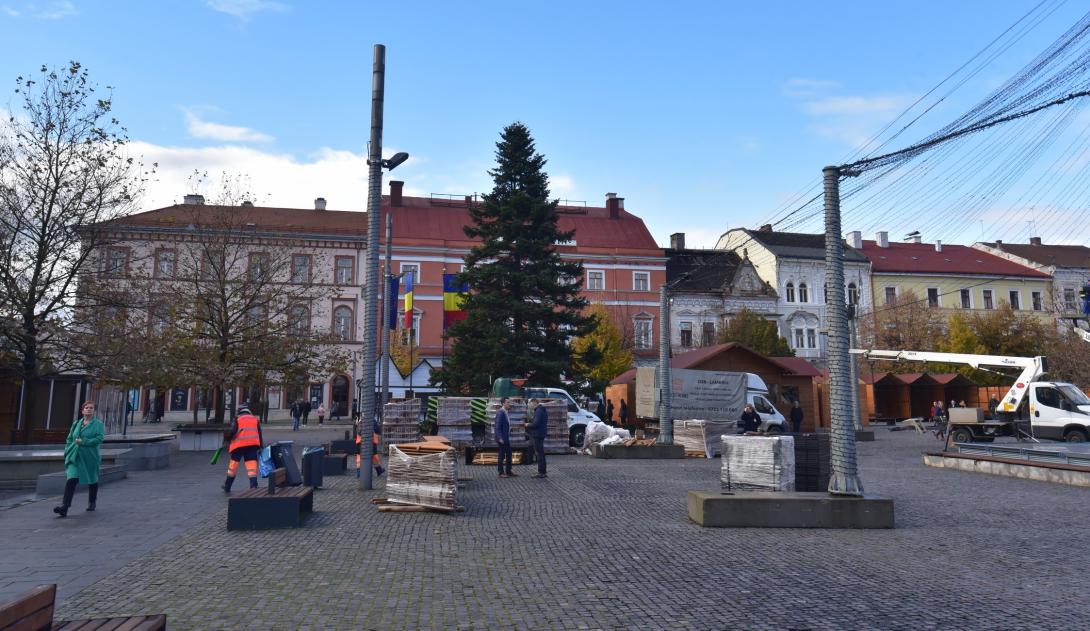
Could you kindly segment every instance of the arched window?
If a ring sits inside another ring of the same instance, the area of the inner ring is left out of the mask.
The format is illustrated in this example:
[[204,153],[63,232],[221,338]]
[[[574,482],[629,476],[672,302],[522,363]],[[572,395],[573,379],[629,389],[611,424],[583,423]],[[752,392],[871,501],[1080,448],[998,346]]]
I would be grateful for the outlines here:
[[785,298],[787,302],[795,302],[795,288],[793,282],[788,282],[786,286],[786,296]]
[[799,292],[799,303],[809,303],[808,288],[806,283],[800,283],[798,288]]
[[859,289],[855,283],[849,283],[847,290],[848,298],[848,304],[853,305],[859,305]]
[[346,306],[339,306],[334,311],[333,331],[335,336],[342,341],[348,341],[352,339],[352,309]]

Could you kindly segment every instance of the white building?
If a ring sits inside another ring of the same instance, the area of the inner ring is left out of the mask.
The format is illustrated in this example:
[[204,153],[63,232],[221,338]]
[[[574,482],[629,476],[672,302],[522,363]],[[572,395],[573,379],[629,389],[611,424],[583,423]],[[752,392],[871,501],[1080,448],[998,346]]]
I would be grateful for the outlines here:
[[998,241],[992,243],[982,242],[975,243],[972,247],[1047,274],[1052,277],[1051,295],[1047,303],[1046,309],[1051,309],[1057,318],[1081,316],[1079,293],[1082,286],[1090,282],[1090,248],[1080,245],[1054,245],[1044,244],[1040,237],[1031,237],[1028,244],[1015,244]]
[[[732,229],[723,234],[716,245],[716,249],[733,251],[743,259],[748,259],[761,279],[776,290],[778,321],[781,335],[787,339],[797,356],[813,360],[824,359],[826,344],[826,275],[824,235],[772,231],[771,226],[765,225],[760,230]],[[845,298],[858,309],[867,309],[871,293],[869,260],[846,244],[844,250]]]

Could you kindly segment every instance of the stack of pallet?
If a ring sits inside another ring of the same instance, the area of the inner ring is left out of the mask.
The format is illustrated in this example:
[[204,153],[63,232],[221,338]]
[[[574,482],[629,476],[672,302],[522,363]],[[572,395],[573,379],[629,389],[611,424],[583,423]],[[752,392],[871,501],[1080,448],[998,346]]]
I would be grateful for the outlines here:
[[[527,403],[525,399],[509,397],[508,417],[510,422],[510,433],[512,448],[519,449],[527,447],[525,424],[527,420]],[[502,398],[489,398],[486,416],[486,431],[482,447],[495,448],[495,418],[501,406]]]
[[438,435],[448,438],[457,447],[471,444],[473,440],[471,421],[472,406],[475,398],[469,397],[441,397],[439,401],[437,413]]
[[794,440],[795,468],[795,491],[819,492],[826,491],[828,487],[831,470],[830,461],[831,452],[830,433],[812,433],[793,436]]
[[568,415],[566,402],[555,399],[546,399],[540,403],[546,408],[548,414],[547,433],[544,443],[544,449],[546,454],[564,454],[569,452],[568,446],[569,438],[567,423]]
[[684,446],[687,456],[712,458],[721,454],[721,436],[726,433],[732,432],[737,425],[735,421],[707,420],[674,420],[674,443]]
[[384,414],[382,428],[382,436],[384,449],[390,445],[416,442],[420,440],[420,416],[422,407],[420,399],[409,399],[404,401],[388,403],[384,407]]
[[724,489],[732,491],[793,491],[795,482],[794,443],[792,436],[765,437],[751,436],[722,435],[722,457],[721,480]]
[[455,495],[456,489],[456,451],[448,444],[436,441],[390,445],[386,489],[386,502],[394,504],[426,507],[431,509],[451,511],[456,509]]

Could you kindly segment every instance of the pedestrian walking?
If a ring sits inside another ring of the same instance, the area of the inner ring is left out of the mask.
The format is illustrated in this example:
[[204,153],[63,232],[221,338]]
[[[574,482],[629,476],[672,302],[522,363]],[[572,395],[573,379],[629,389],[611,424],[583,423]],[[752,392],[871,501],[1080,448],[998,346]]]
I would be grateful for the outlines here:
[[790,412],[790,418],[792,425],[792,431],[795,435],[801,433],[801,426],[804,418],[804,414],[799,401],[797,400],[793,402],[793,406]]
[[317,412],[319,422],[319,426],[323,424],[326,411],[323,403],[318,405]]
[[532,420],[527,429],[532,440],[538,472],[532,477],[537,478],[546,478],[547,474],[546,459],[544,447],[544,441],[547,434],[548,420],[548,414],[545,406],[536,399],[531,399],[530,404],[533,409],[532,416]]
[[628,407],[625,399],[623,397],[620,402],[619,413],[619,422],[621,427],[625,427],[627,425],[628,415]]
[[99,446],[104,438],[104,424],[95,415],[95,404],[91,401],[85,401],[81,409],[82,417],[75,420],[68,434],[64,451],[64,460],[66,475],[66,482],[61,506],[54,507],[53,511],[61,518],[66,517],[72,502],[77,485],[82,483],[88,486],[88,502],[87,511],[92,512],[96,510],[99,474],[101,460]]
[[496,415],[494,427],[495,437],[498,447],[498,455],[497,462],[499,477],[504,478],[517,476],[512,469],[513,459],[510,435],[509,404],[509,398],[504,396],[501,400],[501,406]]
[[989,412],[990,418],[995,419],[996,417],[996,412],[1000,402],[993,394],[989,400],[988,407],[989,405]]
[[613,423],[614,406],[613,405],[612,400],[607,400],[606,407],[605,418],[603,419],[607,424],[612,425]]
[[303,402],[302,407],[302,423],[305,427],[308,423],[309,415],[312,410],[312,403],[308,400]]
[[302,414],[302,400],[296,400],[292,405],[290,409],[290,414],[292,418],[292,430],[296,432],[299,428]]
[[761,418],[755,411],[752,405],[747,404],[740,418],[740,422],[742,426],[742,433],[758,431],[761,423]]
[[[373,423],[372,442],[373,447],[371,461],[372,466],[374,467],[377,475],[381,476],[385,470],[381,465],[380,444],[381,426],[376,419]],[[355,440],[357,452],[355,457],[356,467],[356,478],[361,477],[362,445],[362,428],[363,418],[356,420],[355,427]]]
[[224,441],[229,444],[228,449],[230,456],[225,483],[222,487],[225,493],[229,493],[234,482],[240,461],[244,461],[250,488],[258,488],[258,458],[263,444],[263,440],[258,419],[251,412],[248,405],[244,404],[238,408],[238,416],[225,434]]

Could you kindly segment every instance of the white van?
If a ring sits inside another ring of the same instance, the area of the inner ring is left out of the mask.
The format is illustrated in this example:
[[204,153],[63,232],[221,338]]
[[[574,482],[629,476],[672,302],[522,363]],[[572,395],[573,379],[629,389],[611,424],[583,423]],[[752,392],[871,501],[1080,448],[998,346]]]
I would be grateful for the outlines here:
[[599,416],[579,406],[567,391],[559,388],[530,387],[524,389],[523,396],[527,399],[535,398],[540,399],[550,398],[566,401],[568,411],[569,445],[578,447],[582,447],[586,426],[591,422],[600,422]]

